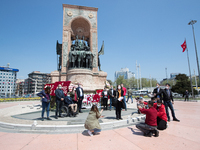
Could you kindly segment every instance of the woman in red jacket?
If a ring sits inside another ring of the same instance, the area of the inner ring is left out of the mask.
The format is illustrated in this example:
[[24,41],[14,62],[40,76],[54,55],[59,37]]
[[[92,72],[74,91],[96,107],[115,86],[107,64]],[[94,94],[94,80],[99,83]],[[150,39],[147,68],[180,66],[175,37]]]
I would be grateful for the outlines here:
[[157,103],[154,103],[154,107],[157,111],[157,129],[162,130],[166,129],[167,127],[167,117],[165,109],[165,106],[163,105],[161,100],[157,100]]

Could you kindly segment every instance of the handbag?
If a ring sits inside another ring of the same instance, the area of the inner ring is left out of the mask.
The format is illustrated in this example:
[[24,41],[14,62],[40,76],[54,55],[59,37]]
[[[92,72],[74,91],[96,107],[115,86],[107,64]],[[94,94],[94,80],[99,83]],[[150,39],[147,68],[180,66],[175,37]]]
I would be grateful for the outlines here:
[[120,101],[122,102],[122,109],[125,109],[125,105],[124,100]]
[[112,106],[114,106],[115,107],[117,103],[117,98],[113,98],[112,101]]

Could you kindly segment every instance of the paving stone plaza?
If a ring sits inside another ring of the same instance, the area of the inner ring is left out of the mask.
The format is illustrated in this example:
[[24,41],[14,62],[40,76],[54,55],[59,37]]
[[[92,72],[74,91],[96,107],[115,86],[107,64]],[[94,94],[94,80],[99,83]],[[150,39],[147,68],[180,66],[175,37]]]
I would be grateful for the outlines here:
[[[4,102],[0,103],[0,143],[1,149],[7,150],[14,149],[18,150],[19,149],[61,149],[79,150],[90,149],[92,150],[97,149],[126,149],[130,150],[135,149],[143,150],[148,149],[160,149],[169,150],[178,149],[182,150],[193,149],[198,150],[200,147],[200,139],[199,141],[200,132],[199,125],[200,121],[199,117],[200,109],[199,111],[200,103],[198,102],[193,102],[175,101],[174,105],[176,114],[180,120],[180,122],[173,122],[175,121],[168,122],[168,127],[165,131],[160,131],[160,137],[144,137],[142,133],[134,125],[145,120],[143,115],[138,115],[135,107],[136,103],[128,104],[128,111],[122,111],[123,120],[119,121],[115,120],[115,110],[103,112],[104,117],[99,121],[103,131],[98,135],[91,137],[89,136],[84,128],[84,120],[88,114],[88,110],[83,110],[83,113],[78,115],[76,118],[71,118],[67,117],[56,120],[53,117],[55,112],[51,112],[50,116],[53,120],[49,121],[45,120],[43,122],[39,119],[41,114],[40,105],[40,101],[34,101],[28,102],[24,101],[22,102]],[[38,121],[34,127],[34,121]]]

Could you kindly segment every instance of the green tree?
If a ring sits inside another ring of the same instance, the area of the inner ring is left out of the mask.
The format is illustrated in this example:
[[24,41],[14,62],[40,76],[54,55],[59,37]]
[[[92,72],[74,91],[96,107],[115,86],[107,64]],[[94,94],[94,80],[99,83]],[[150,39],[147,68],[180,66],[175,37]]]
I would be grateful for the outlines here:
[[[191,91],[191,87],[189,78],[185,75],[187,74],[181,74],[177,75],[175,79],[176,79],[176,84],[172,87],[172,91],[175,92],[180,93],[178,94],[183,94],[183,96],[185,92],[187,89],[190,93]],[[197,94],[197,91],[194,89],[193,88],[194,94]]]
[[161,85],[166,85],[166,83],[169,83],[171,86],[172,87],[176,84],[176,80],[174,79],[172,80],[167,80],[163,81]]
[[124,80],[124,76],[119,76],[116,80],[116,82],[115,80],[116,85],[121,85],[123,82],[124,87],[127,87],[128,86],[128,82],[125,78]]

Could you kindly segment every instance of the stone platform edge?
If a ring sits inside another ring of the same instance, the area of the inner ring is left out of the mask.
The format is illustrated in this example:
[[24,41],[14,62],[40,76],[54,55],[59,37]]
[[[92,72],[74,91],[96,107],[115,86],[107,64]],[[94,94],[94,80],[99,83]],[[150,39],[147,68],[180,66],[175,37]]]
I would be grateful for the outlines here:
[[[80,133],[87,129],[85,129],[84,124],[76,125],[38,125],[33,123],[32,125],[18,124],[14,124],[10,123],[0,122],[0,128],[4,130],[9,130],[9,132],[26,133],[45,133],[43,134],[51,133],[66,133]],[[102,130],[110,130],[127,126],[134,125],[141,122],[145,120],[145,115],[142,115],[134,118],[130,118],[123,120],[116,121],[114,122],[110,122],[100,123]]]

